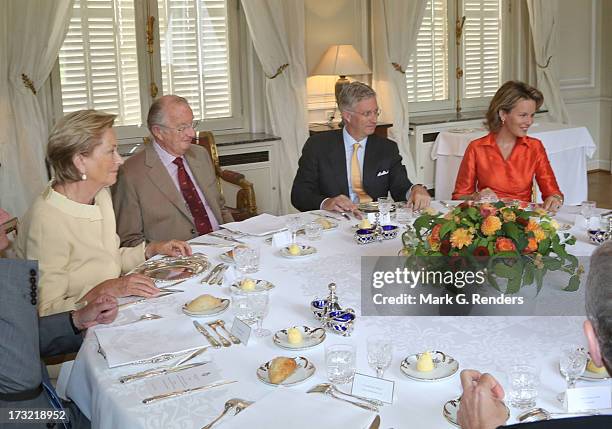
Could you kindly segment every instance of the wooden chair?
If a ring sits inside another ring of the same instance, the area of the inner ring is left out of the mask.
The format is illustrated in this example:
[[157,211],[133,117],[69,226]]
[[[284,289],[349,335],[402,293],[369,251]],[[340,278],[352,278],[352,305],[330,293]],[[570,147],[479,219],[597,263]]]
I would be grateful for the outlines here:
[[223,189],[221,180],[229,183],[239,188],[236,195],[236,208],[226,206],[230,211],[235,221],[240,221],[251,217],[257,215],[256,199],[253,184],[247,180],[243,174],[233,171],[221,168],[219,158],[218,152],[213,133],[209,131],[199,131],[194,143],[206,148],[212,159],[215,170],[219,192],[223,195]]

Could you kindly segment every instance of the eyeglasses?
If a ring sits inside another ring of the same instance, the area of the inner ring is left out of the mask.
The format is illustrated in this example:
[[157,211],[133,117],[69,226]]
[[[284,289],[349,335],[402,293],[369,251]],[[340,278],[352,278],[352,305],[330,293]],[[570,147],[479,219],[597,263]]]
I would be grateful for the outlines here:
[[182,125],[180,126],[175,128],[166,126],[167,125],[159,124],[155,124],[157,125],[164,128],[168,129],[173,130],[181,134],[190,129],[196,130],[200,122],[201,121],[194,121],[189,125]]
[[350,111],[349,109],[349,112],[358,114],[368,119],[372,117],[379,117],[382,111],[381,109],[375,109],[377,110],[373,110],[364,112]]

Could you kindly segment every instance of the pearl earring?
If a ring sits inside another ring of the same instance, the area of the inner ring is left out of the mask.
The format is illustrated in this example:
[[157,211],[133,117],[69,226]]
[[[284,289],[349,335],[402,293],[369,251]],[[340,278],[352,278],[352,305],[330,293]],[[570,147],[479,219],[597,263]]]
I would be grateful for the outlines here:
[[81,176],[81,180],[83,181],[87,180],[87,176],[84,172]]

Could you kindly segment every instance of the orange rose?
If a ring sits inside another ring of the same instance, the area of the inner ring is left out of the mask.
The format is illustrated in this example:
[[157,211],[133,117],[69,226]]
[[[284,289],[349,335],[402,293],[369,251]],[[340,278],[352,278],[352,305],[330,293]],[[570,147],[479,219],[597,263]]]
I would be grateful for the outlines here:
[[536,239],[533,237],[529,237],[527,246],[524,248],[523,253],[532,253],[536,251],[538,247],[538,245]]
[[498,237],[495,243],[495,250],[498,252],[511,251],[515,251],[516,247],[514,243],[511,239],[503,237]]
[[530,231],[534,231],[539,228],[540,228],[539,224],[532,219],[529,219],[529,220],[526,226],[525,225],[525,230],[526,232]]
[[433,241],[439,242],[440,240],[440,235],[439,235],[442,224],[436,224],[432,229],[430,237],[431,237]]
[[501,229],[501,220],[496,216],[492,215],[485,218],[481,226],[481,230],[485,235],[489,236],[494,234]]

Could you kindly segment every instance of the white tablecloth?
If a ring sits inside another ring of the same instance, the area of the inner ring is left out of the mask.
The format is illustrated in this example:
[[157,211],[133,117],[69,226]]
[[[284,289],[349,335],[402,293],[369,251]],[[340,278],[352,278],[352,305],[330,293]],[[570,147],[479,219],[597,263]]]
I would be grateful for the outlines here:
[[[394,403],[381,408],[381,428],[451,428],[442,415],[442,407],[446,401],[459,395],[461,391],[458,373],[448,380],[431,383],[416,382],[405,377],[400,370],[400,363],[405,356],[425,350],[438,349],[450,354],[460,362],[460,369],[474,368],[491,373],[506,384],[504,370],[518,358],[533,358],[541,368],[541,383],[537,405],[553,411],[562,411],[554,396],[565,388],[565,382],[558,370],[558,352],[562,345],[573,343],[586,345],[582,332],[583,317],[515,317],[358,317],[353,336],[345,338],[329,333],[324,343],[312,349],[292,352],[275,347],[270,337],[259,339],[253,336],[246,348],[241,345],[206,352],[221,370],[224,378],[240,381],[235,384],[150,405],[142,405],[141,400],[148,395],[142,382],[124,385],[117,382],[120,376],[147,368],[143,366],[132,366],[110,369],[99,351],[95,335],[88,334],[74,364],[68,387],[68,394],[91,419],[93,428],[200,428],[220,413],[226,400],[234,397],[257,401],[275,388],[259,382],[255,373],[258,366],[276,356],[305,356],[317,367],[315,375],[304,383],[290,388],[304,391],[316,384],[327,381],[324,354],[325,344],[350,343],[357,345],[357,371],[373,376],[367,363],[366,338],[375,333],[382,333],[394,340],[395,347],[392,365],[385,373],[385,378],[396,381]],[[315,256],[301,260],[291,260],[282,257],[259,237],[247,240],[261,245],[261,269],[253,277],[269,280],[277,286],[271,292],[271,310],[263,326],[273,331],[296,325],[316,326],[309,304],[313,297],[327,295],[327,284],[335,281],[341,304],[360,310],[360,256],[396,255],[401,244],[399,238],[381,243],[359,246],[353,240],[352,222],[342,220],[336,230],[323,233],[323,240],[312,242],[318,250]],[[153,312],[166,317],[182,317],[180,307],[185,300],[204,292],[231,298],[228,287],[202,286],[196,279],[180,284],[186,296],[179,294],[131,307],[141,313]],[[578,233],[578,243],[569,250],[576,255],[589,255],[596,248],[589,244],[584,233]],[[559,220],[573,220],[577,208],[571,208]],[[219,316],[230,324],[234,315],[231,309]],[[217,249],[208,253],[215,263],[221,250]],[[512,409],[512,419],[518,411]]]
[[[590,158],[597,148],[588,131],[585,127],[576,127],[552,123],[533,124],[529,131],[528,135],[542,141],[561,190],[565,196],[565,205],[576,205],[587,199],[587,172],[586,157]],[[486,130],[477,130],[465,132],[440,132],[433,146],[431,156],[436,159],[435,180],[435,197],[439,200],[451,199],[458,171],[466,149],[470,142],[487,134]],[[539,192],[537,201],[541,201]]]

